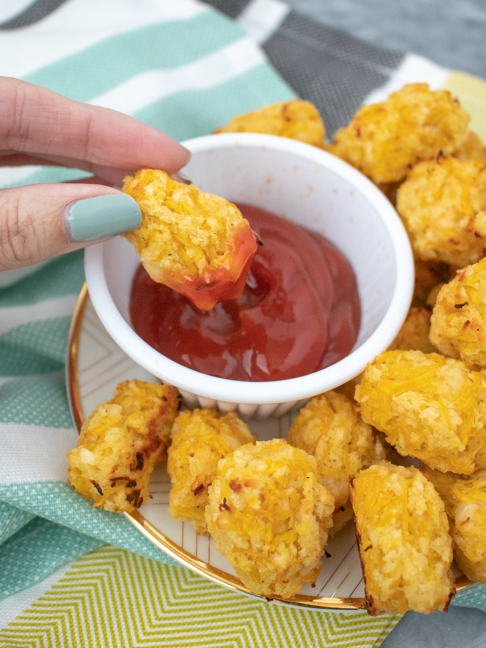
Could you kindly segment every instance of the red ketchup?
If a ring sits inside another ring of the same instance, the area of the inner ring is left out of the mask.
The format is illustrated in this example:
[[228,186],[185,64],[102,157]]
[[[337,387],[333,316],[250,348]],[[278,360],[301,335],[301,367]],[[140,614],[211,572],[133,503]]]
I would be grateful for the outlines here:
[[253,206],[237,205],[263,241],[263,247],[259,247],[251,266],[244,291],[240,298],[219,303],[210,311],[199,310],[186,297],[151,279],[141,265],[138,269],[133,280],[130,307],[131,321],[136,332],[151,346],[170,359],[199,372],[228,379],[248,381],[284,380],[308,374],[333,364],[350,353],[359,332],[361,312],[355,275],[349,263],[334,245],[321,235]]

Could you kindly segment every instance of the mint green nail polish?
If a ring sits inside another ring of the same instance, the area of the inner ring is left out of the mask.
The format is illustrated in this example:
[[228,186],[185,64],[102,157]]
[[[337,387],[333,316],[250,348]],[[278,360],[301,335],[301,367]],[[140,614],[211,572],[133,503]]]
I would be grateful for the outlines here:
[[119,194],[111,194],[80,200],[67,206],[65,213],[65,220],[67,232],[74,241],[90,241],[110,237],[136,229],[141,223],[141,212],[135,200],[129,195],[121,193]]

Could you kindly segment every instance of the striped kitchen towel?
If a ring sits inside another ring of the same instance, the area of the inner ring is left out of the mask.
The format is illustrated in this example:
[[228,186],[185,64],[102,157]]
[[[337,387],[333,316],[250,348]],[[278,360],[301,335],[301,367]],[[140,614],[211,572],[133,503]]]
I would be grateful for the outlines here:
[[[399,619],[390,615],[371,620],[363,612],[312,612],[268,605],[228,592],[179,567],[138,533],[126,518],[92,508],[67,485],[65,453],[77,443],[67,403],[64,370],[68,328],[76,299],[84,279],[81,251],[33,267],[0,274],[0,566],[0,646],[285,646],[378,645]],[[486,84],[477,78],[447,70],[417,56],[381,50],[304,17],[278,0],[214,0],[210,3],[183,0],[0,0],[0,74],[40,84],[74,99],[123,111],[179,140],[206,134],[239,113],[298,96],[314,101],[323,115],[329,135],[350,119],[361,103],[379,99],[408,82],[423,81],[453,91],[472,115],[472,127],[486,140],[486,123],[482,106],[486,98]],[[0,188],[84,177],[81,171],[54,168],[19,167],[0,169]],[[459,595],[455,603],[486,609],[484,587],[476,586]]]

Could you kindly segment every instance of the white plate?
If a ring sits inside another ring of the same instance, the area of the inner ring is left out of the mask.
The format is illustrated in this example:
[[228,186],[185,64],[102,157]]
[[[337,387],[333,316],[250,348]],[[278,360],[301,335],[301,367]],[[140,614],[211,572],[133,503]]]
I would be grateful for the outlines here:
[[[111,399],[116,385],[126,379],[138,379],[153,382],[158,382],[153,376],[137,365],[119,348],[104,328],[97,316],[84,285],[72,320],[67,368],[67,384],[72,414],[76,425],[79,429],[85,416],[99,404]],[[236,576],[234,570],[226,558],[216,550],[213,540],[206,536],[197,536],[191,524],[173,519],[168,512],[170,481],[164,461],[154,472],[150,484],[151,499],[133,514],[126,514],[133,524],[151,541],[186,567],[228,588],[248,594],[250,593]],[[323,567],[314,588],[307,583],[299,594],[291,599],[274,599],[280,603],[307,608],[346,609],[365,609],[363,578],[353,525],[349,524],[332,538],[326,548],[327,555],[323,557]],[[248,422],[251,431],[261,440],[282,437],[286,437],[295,414],[287,414],[281,417]],[[469,582],[463,577],[457,581],[457,589],[467,586]]]

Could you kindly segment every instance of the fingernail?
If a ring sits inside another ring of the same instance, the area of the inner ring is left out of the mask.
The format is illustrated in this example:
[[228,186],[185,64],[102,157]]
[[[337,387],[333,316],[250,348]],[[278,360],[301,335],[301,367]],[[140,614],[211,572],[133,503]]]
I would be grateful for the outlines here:
[[182,146],[187,153],[188,154],[188,158],[186,164],[191,160],[192,156],[192,152],[188,149],[186,147]]
[[125,193],[103,195],[77,201],[68,205],[65,209],[64,219],[67,236],[77,242],[95,240],[110,237],[130,231],[140,226],[142,218],[140,209],[136,201]]

